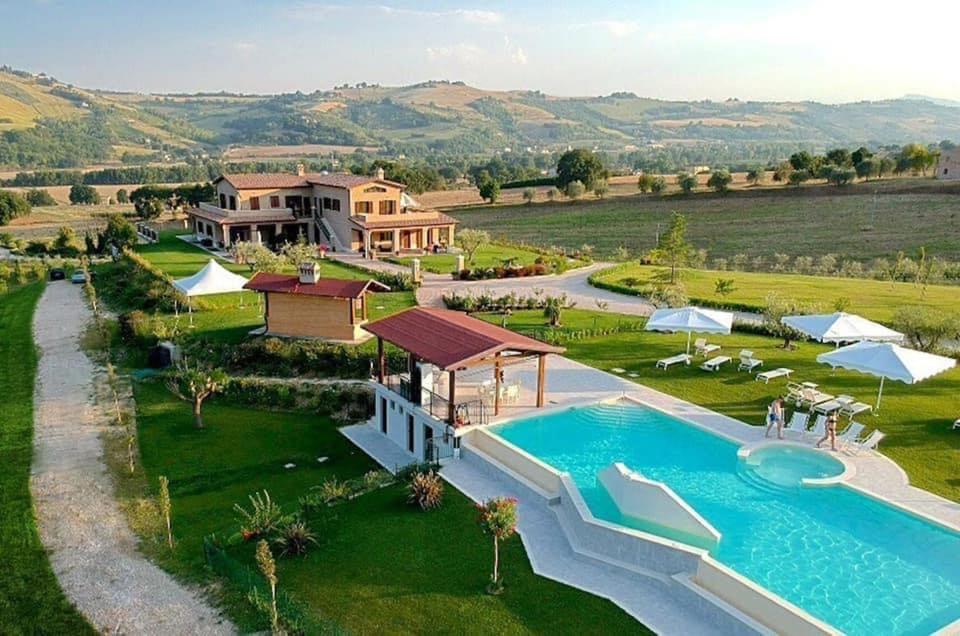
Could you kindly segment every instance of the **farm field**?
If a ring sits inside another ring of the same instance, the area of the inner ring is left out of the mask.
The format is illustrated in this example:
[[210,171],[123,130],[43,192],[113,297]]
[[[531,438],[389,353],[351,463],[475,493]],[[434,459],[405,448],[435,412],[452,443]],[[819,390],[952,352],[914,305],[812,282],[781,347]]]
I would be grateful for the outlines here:
[[[751,374],[737,371],[735,364],[728,364],[715,374],[697,368],[703,358],[697,358],[694,365],[672,367],[666,371],[655,369],[656,360],[684,351],[687,335],[638,331],[629,331],[609,335],[565,342],[568,357],[606,371],[619,367],[637,375],[630,380],[752,424],[760,425],[773,398],[785,391],[785,381],[757,382]],[[960,449],[960,436],[950,426],[960,413],[960,367],[915,385],[891,381],[885,384],[882,404],[877,416],[862,415],[857,419],[869,429],[881,429],[887,436],[879,450],[904,468],[913,484],[954,501],[960,501],[960,481],[957,477],[956,459]],[[822,390],[834,395],[848,394],[870,404],[875,402],[880,379],[852,371],[832,369],[815,361],[816,355],[831,349],[829,345],[802,343],[793,351],[783,350],[779,339],[736,332],[728,336],[711,336],[708,341],[721,345],[723,354],[733,357],[742,349],[752,350],[757,358],[764,360],[763,369],[786,367],[795,370],[791,380],[817,382]],[[615,327],[618,322],[636,324],[636,317],[573,309],[563,312],[563,329],[572,330]],[[546,325],[541,311],[514,311],[507,326],[523,333],[542,332]],[[481,317],[498,324],[503,317],[498,314],[489,314]]]
[[37,301],[43,290],[43,283],[35,283],[0,294],[0,380],[4,388],[3,416],[0,420],[0,460],[5,469],[0,473],[3,513],[0,517],[0,631],[7,633],[40,634],[47,633],[93,634],[93,630],[65,597],[54,575],[37,532],[29,487],[33,444],[33,397],[37,355],[32,339],[32,320]]
[[[690,269],[682,271],[681,281],[692,303],[705,299],[712,303],[734,303],[747,306],[756,311],[762,311],[767,295],[772,292],[807,303],[819,304],[824,312],[832,312],[837,299],[849,300],[847,311],[878,321],[889,321],[901,306],[922,306],[948,311],[955,310],[960,294],[960,286],[928,285],[925,289],[911,283],[879,281],[875,280],[776,273],[763,273]],[[665,268],[631,264],[613,268],[595,275],[595,279],[611,290],[626,293],[636,293],[638,289],[669,277]],[[716,281],[721,278],[734,280],[734,290],[725,297],[715,293]]]
[[[330,618],[355,634],[381,633],[385,629],[410,633],[460,633],[468,623],[473,634],[585,632],[649,633],[609,602],[534,575],[518,536],[503,544],[501,555],[507,592],[498,597],[483,593],[489,575],[491,548],[475,523],[476,512],[471,502],[448,485],[442,507],[426,514],[408,505],[404,486],[393,485],[332,508],[332,518],[317,528],[321,543],[304,558],[278,558],[279,587],[305,606],[311,619]],[[372,461],[343,437],[329,418],[308,414],[258,410],[213,400],[205,409],[206,430],[195,429],[188,405],[173,398],[160,383],[141,383],[136,390],[141,456],[150,485],[162,474],[170,479],[176,547],[172,554],[157,536],[145,542],[149,553],[178,577],[198,583],[211,582],[201,551],[202,537],[214,531],[224,538],[239,530],[233,503],[248,505],[247,495],[264,490],[289,513],[295,509],[298,498],[327,479],[350,480],[376,467]],[[223,585],[221,602],[242,631],[265,630],[270,624],[244,604],[246,591]],[[233,556],[253,569],[253,543],[230,549]],[[330,458],[320,465],[315,461],[320,455]],[[287,462],[297,464],[292,470],[283,469]]]
[[666,230],[672,210],[686,215],[688,240],[708,253],[708,258],[729,257],[739,254],[771,256],[776,253],[815,257],[828,253],[859,260],[894,257],[900,249],[913,256],[924,245],[929,255],[960,260],[960,185],[916,179],[858,183],[841,190],[831,186],[745,190],[722,195],[704,192],[691,195],[614,197],[607,200],[463,208],[452,213],[464,226],[487,230],[494,236],[546,246],[559,245],[573,250],[586,243],[594,245],[599,256],[610,255],[621,245],[637,256],[655,247],[658,232]]

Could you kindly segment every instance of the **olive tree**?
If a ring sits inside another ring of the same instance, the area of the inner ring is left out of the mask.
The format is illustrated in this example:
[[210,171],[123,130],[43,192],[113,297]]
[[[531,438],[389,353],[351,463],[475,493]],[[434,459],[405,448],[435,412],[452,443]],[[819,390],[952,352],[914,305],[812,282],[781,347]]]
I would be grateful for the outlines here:
[[178,365],[167,375],[167,388],[180,399],[191,403],[195,427],[199,429],[204,428],[202,413],[202,407],[205,400],[212,395],[221,391],[229,380],[225,372],[217,368],[207,367],[202,364],[197,364],[190,366],[185,356]]
[[457,233],[456,237],[456,241],[463,250],[468,262],[472,263],[476,252],[481,247],[490,243],[490,236],[487,231],[468,228]]

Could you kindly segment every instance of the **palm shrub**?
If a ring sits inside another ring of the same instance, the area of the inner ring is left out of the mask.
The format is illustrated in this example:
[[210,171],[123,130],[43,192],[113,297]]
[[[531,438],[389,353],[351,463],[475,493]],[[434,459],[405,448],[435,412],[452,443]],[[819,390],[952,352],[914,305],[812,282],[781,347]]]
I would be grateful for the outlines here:
[[298,556],[306,554],[310,545],[319,545],[316,536],[307,523],[301,520],[294,520],[284,525],[279,531],[278,535],[273,542],[283,556]]
[[419,472],[414,475],[408,486],[408,491],[409,495],[408,500],[411,504],[415,504],[425,511],[439,507],[442,503],[443,491],[443,483],[440,477],[432,470],[425,472]]
[[321,499],[326,503],[330,504],[342,499],[346,499],[351,493],[350,483],[338,481],[335,477],[325,481],[318,488]]
[[238,518],[241,524],[241,531],[244,541],[248,541],[252,539],[265,536],[274,532],[279,528],[283,518],[283,514],[280,506],[273,501],[265,489],[262,493],[258,492],[248,496],[251,506],[249,511],[238,504],[234,504],[234,509],[238,514]]

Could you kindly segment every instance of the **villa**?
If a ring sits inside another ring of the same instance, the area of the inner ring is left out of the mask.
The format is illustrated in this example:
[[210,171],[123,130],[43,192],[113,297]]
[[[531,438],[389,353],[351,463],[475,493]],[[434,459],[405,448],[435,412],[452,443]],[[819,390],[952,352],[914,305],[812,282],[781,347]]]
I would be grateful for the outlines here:
[[453,244],[456,221],[443,213],[421,206],[405,192],[405,185],[385,179],[381,168],[374,177],[341,173],[306,173],[302,163],[294,173],[250,174],[224,174],[215,180],[217,203],[213,204],[202,203],[188,211],[190,229],[199,241],[207,240],[217,247],[226,248],[241,240],[274,247],[303,237],[311,243],[326,243],[337,251],[358,252],[369,258],[406,253],[416,254]]

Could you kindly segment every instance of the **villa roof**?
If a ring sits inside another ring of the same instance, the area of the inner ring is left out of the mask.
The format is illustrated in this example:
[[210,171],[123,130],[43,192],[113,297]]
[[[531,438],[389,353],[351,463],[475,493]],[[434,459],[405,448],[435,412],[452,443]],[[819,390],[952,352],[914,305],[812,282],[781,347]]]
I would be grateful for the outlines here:
[[247,210],[224,210],[209,208],[194,207],[188,210],[188,215],[199,217],[223,225],[232,225],[256,223],[272,223],[307,222],[307,219],[299,219],[289,210],[282,209],[257,211]]
[[350,280],[321,278],[315,283],[309,284],[300,282],[298,276],[259,272],[243,287],[247,289],[261,292],[295,294],[311,296],[341,298],[358,298],[368,291],[390,291],[389,287],[373,280]]
[[565,348],[553,346],[472,317],[462,312],[426,307],[415,307],[369,324],[364,327],[369,332],[445,370],[453,370],[505,351],[544,354],[564,352]]
[[445,214],[438,212],[436,214],[427,217],[423,214],[418,213],[369,217],[363,221],[352,216],[350,220],[360,228],[374,230],[413,227],[444,226],[458,224],[457,220]]
[[403,189],[406,185],[395,182],[370,176],[344,173],[310,173],[302,175],[291,173],[242,173],[238,174],[224,174],[214,180],[215,184],[223,179],[239,190],[309,187],[314,184],[324,186],[347,189],[370,183],[381,183]]

